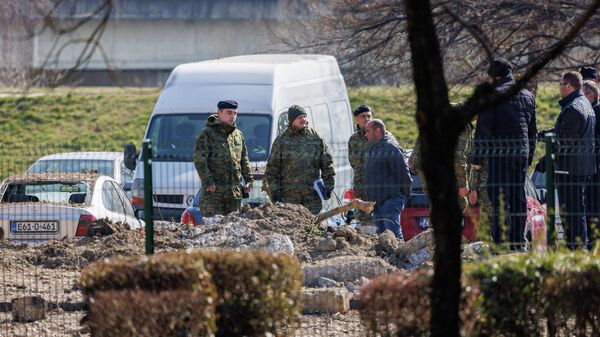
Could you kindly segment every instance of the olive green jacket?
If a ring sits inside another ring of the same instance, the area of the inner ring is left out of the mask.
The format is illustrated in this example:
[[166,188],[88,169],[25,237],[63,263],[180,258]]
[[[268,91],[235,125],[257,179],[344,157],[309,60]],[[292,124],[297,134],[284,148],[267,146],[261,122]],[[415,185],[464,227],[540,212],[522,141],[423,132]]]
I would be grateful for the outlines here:
[[253,180],[245,142],[242,132],[234,126],[230,126],[220,122],[216,114],[210,116],[207,120],[205,127],[197,137],[194,154],[194,163],[204,189],[213,184],[216,186],[216,191],[210,194],[215,197],[241,199],[242,197],[241,179],[243,176],[245,183],[251,183]]

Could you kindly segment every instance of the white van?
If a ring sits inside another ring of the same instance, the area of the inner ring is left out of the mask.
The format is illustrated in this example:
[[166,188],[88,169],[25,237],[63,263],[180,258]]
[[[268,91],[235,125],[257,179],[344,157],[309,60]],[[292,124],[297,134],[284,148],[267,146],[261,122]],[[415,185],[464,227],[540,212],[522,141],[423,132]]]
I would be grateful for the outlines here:
[[[353,131],[351,110],[344,81],[334,57],[325,55],[295,55],[291,54],[271,55],[264,54],[233,57],[179,65],[171,73],[152,112],[145,136],[152,141],[153,151],[152,169],[153,173],[154,216],[158,218],[179,220],[184,209],[191,205],[194,197],[201,184],[193,163],[193,154],[196,137],[204,127],[207,117],[216,111],[217,101],[232,99],[239,103],[237,125],[244,135],[255,180],[251,194],[244,202],[252,204],[264,203],[269,197],[261,190],[262,180],[271,145],[278,134],[287,128],[287,110],[290,105],[296,104],[304,107],[308,114],[309,126],[315,128],[328,144],[335,163],[335,192],[339,195],[352,184],[352,172],[347,155],[347,142]],[[128,168],[136,167],[132,187],[132,201],[137,208],[143,208],[143,165],[130,159],[135,148],[128,144],[125,156]]]

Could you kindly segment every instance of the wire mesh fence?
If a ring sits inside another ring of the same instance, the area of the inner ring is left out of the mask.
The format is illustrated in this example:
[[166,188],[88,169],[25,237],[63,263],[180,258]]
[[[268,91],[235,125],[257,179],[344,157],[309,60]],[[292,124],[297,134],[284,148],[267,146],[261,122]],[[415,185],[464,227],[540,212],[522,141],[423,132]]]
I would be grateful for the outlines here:
[[[143,254],[144,236],[136,236],[133,241],[119,237],[106,241],[84,238],[90,235],[112,233],[119,231],[117,224],[140,230],[144,227],[143,210],[145,206],[144,175],[136,151],[122,152],[100,146],[67,145],[59,146],[0,148],[0,193],[1,251],[0,262],[2,289],[0,293],[0,335],[26,335],[47,336],[85,334],[85,329],[79,324],[83,314],[83,298],[76,285],[79,272],[92,261],[103,257],[100,245],[104,245],[107,256],[122,254]],[[463,234],[468,241],[483,237],[511,249],[531,249],[531,243],[537,239],[546,244],[552,226],[564,227],[564,240],[570,248],[590,248],[596,236],[599,214],[600,182],[594,144],[562,139],[552,140],[553,151],[549,168],[546,161],[529,162],[529,150],[523,151],[523,142],[503,139],[473,145],[481,167],[475,172],[470,159],[466,161],[469,188],[478,193],[477,201],[466,194]],[[152,200],[155,219],[178,224],[189,221],[199,223],[203,220],[200,210],[202,195],[199,178],[193,160],[193,146],[185,147],[185,156],[168,154],[168,146],[163,146],[161,152],[152,155]],[[342,315],[302,316],[298,336],[364,335],[365,331],[356,312]],[[412,172],[413,187],[400,217],[405,240],[430,227],[428,197],[419,177]],[[352,170],[347,161],[347,155],[332,145],[332,156],[336,166],[334,196],[324,204],[329,208],[343,202],[342,197],[352,186]],[[267,202],[269,198],[262,188],[269,152],[265,150],[264,156],[250,162],[250,173],[254,180],[250,194],[242,203],[254,206]],[[43,300],[45,317],[28,323],[17,321],[14,311],[20,298],[36,301]],[[185,244],[179,243],[168,248],[185,249]],[[123,250],[122,245],[135,246],[137,250]],[[217,203],[224,204],[229,200],[216,198]]]

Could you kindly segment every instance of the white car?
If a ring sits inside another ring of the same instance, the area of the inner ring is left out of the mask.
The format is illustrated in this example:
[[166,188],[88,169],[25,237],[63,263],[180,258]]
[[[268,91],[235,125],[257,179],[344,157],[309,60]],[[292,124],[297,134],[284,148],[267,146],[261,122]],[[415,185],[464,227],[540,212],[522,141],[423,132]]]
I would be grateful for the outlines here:
[[39,159],[27,169],[26,173],[43,173],[50,172],[65,173],[94,172],[111,177],[124,187],[127,192],[130,188],[134,171],[128,169],[123,165],[123,152],[67,152],[65,153],[59,153],[45,156]]
[[94,224],[101,219],[107,219],[112,222],[119,222],[126,223],[133,229],[143,228],[145,223],[137,218],[131,203],[122,187],[111,177],[94,173],[43,173],[39,174],[27,174],[6,178],[0,186],[0,238],[33,242],[56,239],[81,237],[87,235],[89,226]]

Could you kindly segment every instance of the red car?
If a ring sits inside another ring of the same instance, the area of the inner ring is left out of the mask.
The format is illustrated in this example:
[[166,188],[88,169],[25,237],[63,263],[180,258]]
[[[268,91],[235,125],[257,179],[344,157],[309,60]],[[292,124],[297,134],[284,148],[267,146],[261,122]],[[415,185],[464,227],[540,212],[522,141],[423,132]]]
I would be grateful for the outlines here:
[[[423,191],[420,178],[416,175],[411,175],[413,180],[411,195],[401,214],[401,224],[404,240],[408,241],[418,234],[430,227],[430,203],[429,198]],[[528,176],[525,182],[525,188],[527,200],[527,220],[524,235],[529,242],[533,242],[537,250],[545,250],[546,246],[546,207],[542,200],[539,196],[535,186]],[[462,234],[465,239],[472,242],[476,239],[477,229],[479,223],[480,213],[478,206],[468,206],[464,216],[464,225],[462,229]],[[354,198],[351,192],[347,191],[344,196],[344,200],[350,200]]]

